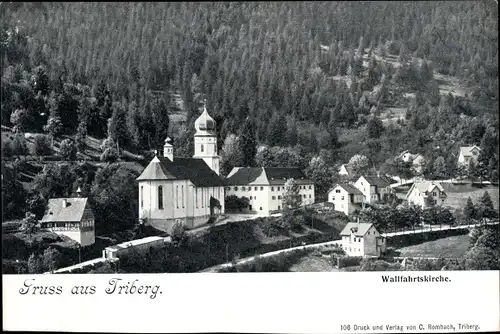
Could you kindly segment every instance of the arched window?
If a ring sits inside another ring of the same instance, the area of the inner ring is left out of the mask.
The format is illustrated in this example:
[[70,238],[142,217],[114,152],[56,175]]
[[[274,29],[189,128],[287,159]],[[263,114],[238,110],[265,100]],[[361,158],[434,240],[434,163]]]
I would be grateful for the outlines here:
[[204,152],[204,144],[201,144],[200,149],[201,152]]
[[182,194],[181,192],[182,198],[182,205],[183,209],[185,207],[184,200],[184,187],[182,184],[181,188]]
[[141,186],[140,189],[140,203],[141,203],[140,205],[142,209],[143,207],[143,186]]
[[158,207],[159,209],[163,209],[163,188],[160,184],[160,186],[158,186]]

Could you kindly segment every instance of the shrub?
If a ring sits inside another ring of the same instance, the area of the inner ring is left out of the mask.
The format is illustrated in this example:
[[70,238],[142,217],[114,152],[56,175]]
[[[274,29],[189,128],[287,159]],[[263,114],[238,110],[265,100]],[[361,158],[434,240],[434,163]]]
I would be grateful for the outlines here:
[[343,256],[345,257],[340,257],[338,263],[340,268],[344,267],[355,266],[359,265],[363,258],[362,257],[350,256]]
[[359,271],[397,271],[401,270],[401,265],[398,263],[392,263],[385,261],[376,259],[376,260],[368,258],[364,258],[360,263],[360,267]]
[[100,159],[100,161],[107,162],[113,162],[117,160],[119,156],[118,152],[117,152],[116,148],[112,147],[109,147],[105,149],[105,151],[101,154]]
[[3,157],[7,157],[8,158],[13,156],[13,145],[11,140],[3,140],[1,141],[1,145],[2,153]]
[[181,222],[177,222],[172,226],[171,235],[172,243],[177,246],[180,246],[184,244],[188,241],[188,236],[186,232],[186,228],[184,224]]
[[33,154],[34,154],[38,156],[43,156],[50,155],[52,152],[51,143],[49,138],[45,135],[36,135],[34,138]]
[[72,161],[76,159],[77,152],[76,147],[74,143],[71,139],[66,139],[61,142],[60,147],[60,154],[62,158],[63,159]]

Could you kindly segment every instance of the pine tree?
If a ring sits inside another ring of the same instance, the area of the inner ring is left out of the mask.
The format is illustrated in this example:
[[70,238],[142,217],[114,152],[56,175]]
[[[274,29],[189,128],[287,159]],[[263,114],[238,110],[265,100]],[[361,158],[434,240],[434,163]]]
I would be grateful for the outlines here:
[[445,159],[441,156],[440,156],[436,158],[433,165],[434,174],[436,178],[445,178],[447,173]]
[[382,134],[384,130],[384,127],[382,122],[379,118],[374,116],[368,121],[367,128],[369,138],[379,138]]
[[286,121],[284,117],[275,112],[271,118],[268,125],[267,130],[267,141],[270,146],[277,146],[281,145],[284,141],[287,130]]
[[472,197],[468,197],[466,205],[463,210],[465,215],[466,219],[470,220],[474,218],[476,210],[471,198]]
[[481,210],[482,217],[480,218],[496,218],[497,214],[496,209],[495,211],[494,206],[488,191],[485,191],[483,195],[480,199],[478,204]]
[[152,119],[154,123],[155,127],[154,138],[154,143],[155,147],[161,146],[165,139],[168,135],[169,123],[170,123],[169,119],[169,115],[166,103],[163,99],[155,101],[152,106]]
[[113,112],[111,117],[108,121],[108,138],[111,138],[118,146],[117,150],[122,150],[119,148],[128,144],[128,138],[126,116],[125,111],[121,103],[115,102],[113,105]]
[[295,119],[289,120],[286,134],[286,141],[289,146],[294,146],[297,144],[298,140],[298,134],[297,125]]
[[39,156],[43,156],[50,155],[52,150],[51,145],[49,138],[45,135],[36,135],[34,139],[33,153]]
[[239,147],[241,152],[243,156],[242,163],[244,167],[254,166],[255,162],[255,157],[257,149],[256,146],[256,141],[255,126],[253,120],[247,117],[241,129],[239,136]]
[[87,125],[85,121],[81,121],[78,126],[77,131],[77,133],[75,137],[76,145],[78,152],[84,152],[86,145],[87,129]]
[[50,272],[54,271],[54,270],[58,269],[59,266],[62,258],[61,254],[57,249],[50,247],[46,249],[45,249],[42,260],[44,269]]
[[18,133],[14,136],[12,143],[13,154],[17,156],[26,155],[29,153],[28,150],[26,140],[25,138],[22,134]]
[[39,274],[43,272],[43,264],[42,260],[38,254],[32,253],[28,259],[28,273],[33,274]]

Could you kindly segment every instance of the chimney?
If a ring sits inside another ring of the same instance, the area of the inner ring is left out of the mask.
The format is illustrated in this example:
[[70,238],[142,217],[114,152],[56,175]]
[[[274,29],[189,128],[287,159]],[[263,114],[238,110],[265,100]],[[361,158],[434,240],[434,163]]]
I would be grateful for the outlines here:
[[63,199],[62,204],[63,208],[66,208],[68,206],[68,202],[67,199]]
[[165,142],[163,152],[163,156],[173,162],[174,158],[173,154],[173,150],[172,139],[169,137],[168,136],[165,140]]

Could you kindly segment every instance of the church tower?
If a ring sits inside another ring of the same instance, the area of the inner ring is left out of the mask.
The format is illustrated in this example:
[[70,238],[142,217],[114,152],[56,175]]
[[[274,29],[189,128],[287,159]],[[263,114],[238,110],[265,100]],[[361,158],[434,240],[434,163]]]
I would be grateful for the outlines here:
[[195,122],[195,128],[196,132],[194,136],[194,154],[193,158],[203,159],[208,166],[219,175],[220,158],[217,153],[217,146],[216,123],[212,117],[208,113],[205,105],[202,113]]

